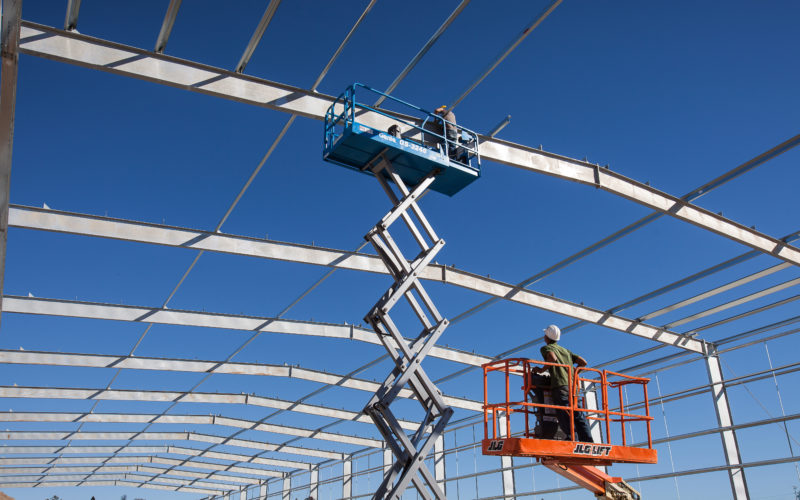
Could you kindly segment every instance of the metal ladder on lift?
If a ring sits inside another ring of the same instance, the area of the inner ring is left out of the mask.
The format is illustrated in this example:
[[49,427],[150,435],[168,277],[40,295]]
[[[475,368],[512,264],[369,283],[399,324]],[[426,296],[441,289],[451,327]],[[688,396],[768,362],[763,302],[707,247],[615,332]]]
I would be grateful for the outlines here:
[[[444,241],[438,237],[418,206],[417,201],[433,183],[437,171],[431,172],[410,190],[381,152],[373,162],[372,171],[394,206],[364,237],[370,242],[394,279],[393,283],[364,318],[370,324],[395,364],[394,368],[364,408],[364,413],[371,417],[394,456],[394,463],[387,471],[382,482],[373,495],[373,499],[398,499],[412,483],[423,499],[446,499],[445,495],[424,461],[454,412],[444,401],[441,393],[420,365],[449,323],[439,312],[419,280],[425,269],[444,245]],[[390,408],[392,403],[407,386],[426,412],[418,429],[409,438]],[[409,341],[403,336],[389,314],[393,307],[404,297],[422,325],[422,331]],[[409,262],[389,232],[390,226],[401,218],[421,251]],[[390,181],[394,183],[400,195],[390,185]]]

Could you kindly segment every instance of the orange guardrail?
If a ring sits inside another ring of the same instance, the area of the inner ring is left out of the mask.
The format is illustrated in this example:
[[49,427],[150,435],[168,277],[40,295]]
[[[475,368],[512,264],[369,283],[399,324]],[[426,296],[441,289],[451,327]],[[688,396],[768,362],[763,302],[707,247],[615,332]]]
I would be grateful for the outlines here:
[[[523,454],[527,456],[558,457],[593,463],[621,461],[625,462],[656,463],[656,453],[652,448],[651,421],[647,389],[648,378],[631,376],[611,371],[584,367],[577,367],[522,358],[512,358],[484,364],[484,453],[506,455]],[[562,406],[534,400],[533,390],[546,390],[541,385],[533,386],[533,375],[547,367],[563,367],[569,375],[568,396],[569,406]],[[567,437],[572,444],[546,439],[536,433],[535,426],[545,414],[545,409],[566,411],[569,415],[570,431]],[[579,444],[576,439],[574,416],[580,412],[587,421],[600,423],[600,442],[593,446]],[[627,431],[632,424],[643,421],[646,432],[647,449],[628,447]],[[490,403],[490,377],[494,374],[502,376],[503,400]],[[637,386],[642,388],[641,399],[635,403],[643,408],[643,413],[634,413],[631,408],[628,389]],[[594,386],[594,390],[582,393],[581,388]],[[522,379],[521,387],[516,385],[516,376]]]

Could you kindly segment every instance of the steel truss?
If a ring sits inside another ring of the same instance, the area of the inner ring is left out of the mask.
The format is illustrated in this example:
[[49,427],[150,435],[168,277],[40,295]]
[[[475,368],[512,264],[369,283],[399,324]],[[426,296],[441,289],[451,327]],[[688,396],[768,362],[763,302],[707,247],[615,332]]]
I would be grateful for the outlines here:
[[[394,283],[366,315],[365,319],[372,327],[396,366],[364,408],[364,413],[372,418],[395,457],[394,463],[373,495],[374,499],[399,499],[411,483],[424,499],[445,499],[445,494],[424,461],[453,414],[439,390],[428,377],[421,364],[449,323],[440,313],[420,282],[420,275],[442,248],[445,240],[439,238],[416,202],[434,181],[436,172],[431,172],[411,191],[384,156],[372,170],[384,190],[394,206],[365,237],[373,246],[394,279]],[[426,413],[415,433],[409,438],[389,407],[407,384]],[[423,327],[414,340],[408,343],[389,313],[404,297]],[[421,250],[410,263],[388,231],[397,219],[402,219]],[[389,181],[396,185],[401,196],[397,196]]]

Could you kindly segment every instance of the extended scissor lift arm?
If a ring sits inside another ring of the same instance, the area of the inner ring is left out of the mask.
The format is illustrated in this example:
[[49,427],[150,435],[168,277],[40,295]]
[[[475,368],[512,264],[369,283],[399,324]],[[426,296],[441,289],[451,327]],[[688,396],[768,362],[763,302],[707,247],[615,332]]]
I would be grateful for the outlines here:
[[[453,414],[453,409],[446,404],[441,392],[420,365],[450,323],[436,307],[420,281],[425,269],[443,247],[445,241],[438,236],[416,202],[430,189],[452,196],[480,177],[477,134],[402,101],[359,84],[353,84],[333,103],[326,114],[323,158],[327,161],[375,177],[392,203],[392,208],[365,236],[385,265],[394,282],[365,316],[365,321],[372,327],[395,366],[364,408],[364,413],[372,419],[395,458],[394,464],[388,468],[373,495],[374,500],[399,500],[408,487],[413,486],[424,500],[445,500],[444,486],[429,469],[425,461]],[[439,122],[441,133],[401,120],[385,132],[357,122],[364,108],[391,117],[385,111],[361,104],[356,99],[356,92],[377,93],[392,102],[423,114],[422,123]],[[391,407],[398,395],[406,386],[412,391],[425,413],[416,432],[408,436]],[[422,326],[413,340],[408,341],[392,318],[394,307],[405,301]],[[417,247],[409,260],[389,231],[399,229],[393,224],[401,219]],[[432,145],[403,138],[402,132],[421,133]],[[447,126],[457,127],[462,137],[448,138],[444,132]]]
[[607,500],[641,500],[640,494],[620,477],[613,477],[605,473],[597,467],[584,465],[565,465],[551,459],[543,459],[542,464],[549,469],[595,494],[596,498]]

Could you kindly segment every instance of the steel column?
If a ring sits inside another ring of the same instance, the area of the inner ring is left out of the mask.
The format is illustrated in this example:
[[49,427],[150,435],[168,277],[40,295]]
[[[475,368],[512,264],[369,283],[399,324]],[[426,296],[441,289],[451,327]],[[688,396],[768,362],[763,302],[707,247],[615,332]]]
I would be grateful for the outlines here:
[[[516,491],[513,464],[513,458],[510,456],[501,456],[502,480],[504,497],[509,498],[516,498]],[[507,430],[507,423],[506,421],[508,417],[506,413],[501,411],[502,412],[498,412],[498,424],[500,437],[508,437],[506,430]]]
[[315,500],[318,498],[319,476],[319,466],[313,466],[310,472],[309,485],[309,497]]
[[[598,409],[598,401],[594,383],[583,381],[581,381],[581,386],[585,399],[587,409],[596,410]],[[590,432],[594,442],[597,443],[603,442],[601,430],[600,420],[589,420]]]
[[434,443],[434,475],[438,484],[442,491],[446,494],[446,467],[444,447],[444,435],[440,435]]
[[[711,354],[705,357],[709,380],[711,384],[711,391],[718,423],[721,428],[730,428],[733,424],[732,417],[719,358],[715,346],[710,346]],[[730,467],[728,471],[734,500],[749,500],[749,492],[744,471],[740,466],[742,461],[738,446],[738,441],[734,429],[721,431],[721,436],[726,462]]]
[[343,472],[342,479],[343,477],[342,490],[342,499],[347,500],[352,497],[352,457],[349,456],[343,460]]
[[291,477],[287,474],[283,478],[282,500],[291,500]]
[[10,176],[12,157],[15,111],[18,59],[18,51],[20,32],[21,0],[2,0],[2,17],[0,21],[0,53],[2,58],[0,74],[0,311],[2,307],[2,294],[3,290],[7,240],[10,184]]

